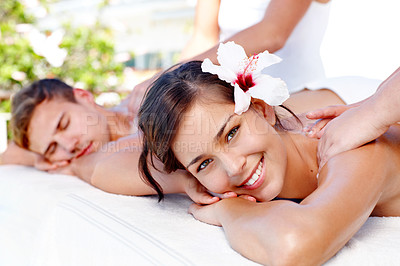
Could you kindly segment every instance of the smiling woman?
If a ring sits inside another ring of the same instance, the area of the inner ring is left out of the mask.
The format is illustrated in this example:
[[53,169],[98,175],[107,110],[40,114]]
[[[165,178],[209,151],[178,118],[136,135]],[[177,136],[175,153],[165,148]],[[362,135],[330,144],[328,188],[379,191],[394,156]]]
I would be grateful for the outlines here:
[[[376,142],[335,156],[320,170],[317,159],[317,140],[306,137],[298,131],[300,125],[278,120],[275,108],[252,96],[249,109],[241,114],[237,113],[236,80],[230,84],[209,73],[202,71],[201,62],[194,61],[185,64],[160,76],[148,91],[139,113],[139,125],[143,135],[144,148],[140,158],[140,169],[156,190],[158,184],[148,170],[153,164],[147,159],[154,155],[163,163],[166,170],[170,172],[185,168],[203,185],[213,193],[223,193],[231,191],[244,196],[222,200],[208,206],[192,205],[190,211],[196,218],[207,223],[222,226],[232,247],[245,256],[264,265],[319,265],[331,258],[360,228],[369,216],[400,216],[400,126],[394,126]],[[229,69],[218,73],[224,78],[230,74]],[[299,199],[299,204],[292,201],[275,199]],[[236,73],[241,73],[241,67],[236,67]],[[272,87],[264,86],[264,90],[268,91]]]

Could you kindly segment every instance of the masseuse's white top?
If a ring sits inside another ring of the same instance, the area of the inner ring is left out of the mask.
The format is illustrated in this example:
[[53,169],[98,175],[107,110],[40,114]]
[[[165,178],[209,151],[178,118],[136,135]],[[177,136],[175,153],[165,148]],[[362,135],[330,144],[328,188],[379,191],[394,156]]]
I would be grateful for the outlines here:
[[[320,55],[320,47],[328,21],[330,3],[323,4],[313,1],[308,11],[296,27],[287,41],[284,47],[275,53],[283,59],[280,63],[267,68],[264,72],[274,77],[279,77],[287,83],[290,92],[294,92],[302,84],[318,79],[323,78],[325,75]],[[261,21],[271,0],[221,0],[218,21],[220,29],[220,39],[222,41],[230,37],[234,34]]]

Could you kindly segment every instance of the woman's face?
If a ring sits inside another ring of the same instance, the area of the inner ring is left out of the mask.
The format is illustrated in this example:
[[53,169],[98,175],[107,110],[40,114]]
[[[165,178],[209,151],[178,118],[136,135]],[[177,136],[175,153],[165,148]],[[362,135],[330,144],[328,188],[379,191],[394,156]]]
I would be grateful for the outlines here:
[[45,156],[45,158],[52,162],[74,159],[98,150],[104,144],[110,140],[110,135],[107,124],[106,118],[102,115],[90,104],[78,99],[78,103],[69,102],[62,99],[53,99],[44,101],[35,108],[28,130],[28,137],[30,141],[30,145],[29,149]]
[[221,193],[232,191],[238,194],[245,194],[254,196],[258,201],[269,201],[278,195],[281,191],[283,186],[287,162],[286,148],[280,135],[274,128],[275,119],[272,107],[260,104],[239,116],[234,113],[234,104],[222,104],[206,105],[196,104],[185,115],[178,129],[172,148],[178,160],[209,190],[216,193]]

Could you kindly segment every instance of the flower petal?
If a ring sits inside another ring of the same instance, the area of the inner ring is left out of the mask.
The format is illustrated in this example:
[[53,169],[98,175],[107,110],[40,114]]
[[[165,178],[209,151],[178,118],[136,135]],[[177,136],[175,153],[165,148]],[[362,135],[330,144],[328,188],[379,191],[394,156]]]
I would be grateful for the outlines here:
[[255,70],[254,69],[254,74],[258,74],[259,73],[265,68],[277,63],[281,62],[282,60],[281,58],[273,54],[271,54],[267,51],[264,51],[264,52],[257,55],[255,56],[258,56],[258,59]]
[[243,114],[242,113],[247,111],[250,105],[251,99],[251,97],[249,93],[245,93],[239,86],[240,85],[236,84],[234,86],[234,93],[235,109],[235,113],[239,115]]
[[55,31],[54,31],[51,35],[47,37],[47,42],[48,40],[49,44],[56,46],[60,45],[63,39],[64,33],[64,31],[60,29],[59,29]]
[[233,83],[236,79],[237,78],[236,75],[231,69],[223,67],[223,66],[214,65],[207,57],[203,62],[201,66],[203,72],[207,72],[213,74],[217,74],[220,79],[225,81],[233,85]]
[[220,65],[223,67],[231,69],[234,73],[238,73],[240,70],[240,65],[243,60],[247,59],[247,56],[242,46],[236,44],[232,41],[229,42],[220,44],[217,53],[217,59]]
[[250,88],[249,92],[251,97],[263,100],[263,101],[272,106],[277,106],[281,104],[289,98],[289,93],[285,82],[279,78],[273,78],[267,75],[260,75],[256,78],[255,83],[256,85]]

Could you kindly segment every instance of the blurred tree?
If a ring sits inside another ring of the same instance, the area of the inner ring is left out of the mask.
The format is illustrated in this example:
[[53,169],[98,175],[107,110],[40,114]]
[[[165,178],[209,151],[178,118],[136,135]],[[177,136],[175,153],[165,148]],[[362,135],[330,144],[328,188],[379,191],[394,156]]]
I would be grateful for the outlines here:
[[[78,85],[93,92],[108,91],[115,89],[123,82],[122,77],[124,65],[114,60],[115,52],[112,31],[98,22],[94,25],[74,27],[71,22],[56,30],[41,32],[35,27],[36,18],[28,13],[23,1],[9,0],[0,0],[0,87],[2,91],[10,92],[15,91],[37,79],[52,77],[59,78],[74,86]],[[46,6],[51,0],[41,0],[40,4]],[[1,104],[0,109],[4,111],[7,104]],[[100,9],[107,5],[107,0],[99,7]]]

